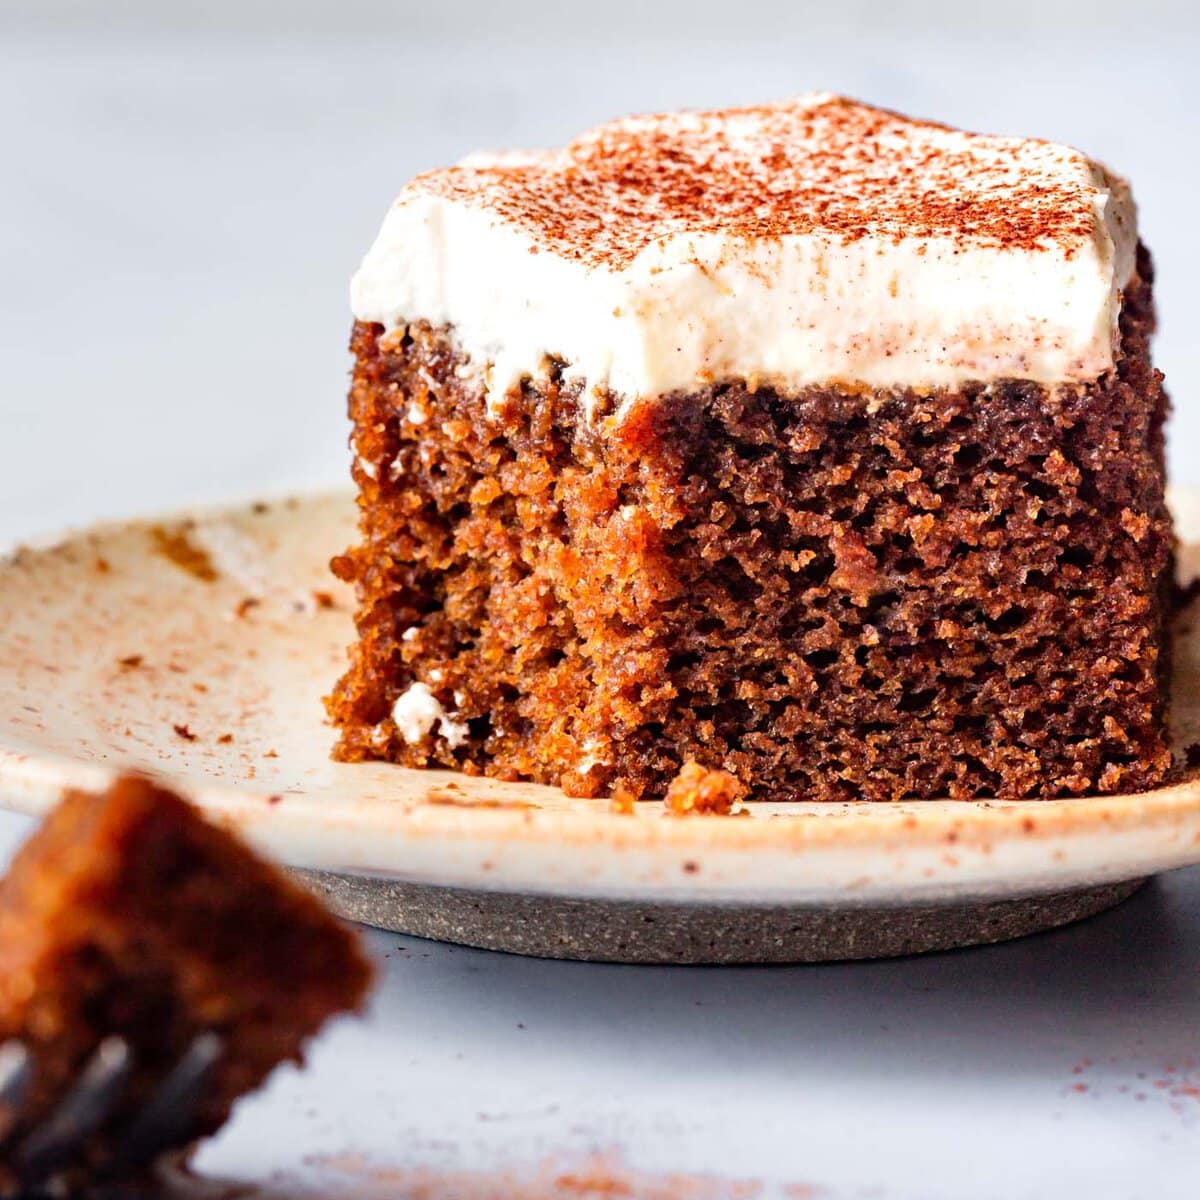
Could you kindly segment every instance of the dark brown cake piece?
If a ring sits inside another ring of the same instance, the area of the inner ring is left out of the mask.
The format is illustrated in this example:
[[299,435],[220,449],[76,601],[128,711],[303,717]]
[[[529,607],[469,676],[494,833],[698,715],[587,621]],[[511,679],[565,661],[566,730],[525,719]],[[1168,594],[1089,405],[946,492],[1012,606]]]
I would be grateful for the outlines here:
[[[513,317],[473,304],[495,281],[481,264],[477,291],[453,294],[453,245],[444,243],[445,292],[425,303],[427,276],[389,273],[400,237],[386,226],[357,283],[350,401],[362,537],[333,567],[359,591],[358,644],[329,704],[342,760],[374,758],[554,784],[585,797],[620,789],[659,799],[687,760],[732,773],[751,800],[1039,797],[1146,789],[1166,777],[1167,604],[1172,532],[1164,497],[1164,390],[1151,362],[1152,273],[1123,183],[1065,147],[964,135],[821,97],[800,105],[608,126],[551,158],[448,169],[414,181],[389,222],[439,203],[447,239],[477,211],[529,241],[529,278],[563,280],[562,305],[589,303],[598,329],[612,288],[662,288],[679,276],[678,347],[686,359],[695,327],[707,332],[697,378],[681,386],[615,388],[603,362],[634,362],[651,382],[678,380],[670,341],[658,359],[621,359],[629,319],[649,338],[663,306],[630,313],[619,304],[596,337],[563,324],[510,260]],[[734,344],[747,363],[789,351],[832,377],[808,384],[803,371],[705,370]],[[527,311],[542,312],[550,356],[509,380],[505,354],[528,335]],[[988,281],[967,297],[977,307],[963,318],[949,294],[976,267]],[[777,341],[748,343],[762,311],[746,304],[777,305]],[[712,316],[700,269],[732,316],[723,327]],[[666,253],[693,231],[693,264]],[[721,239],[723,257],[703,258],[703,237]],[[1061,284],[1061,306],[1034,311]],[[577,334],[577,356],[551,340]]]
[[34,1056],[32,1091],[22,1111],[22,1129],[38,1125],[100,1042],[111,1034],[126,1039],[135,1065],[115,1113],[90,1145],[91,1166],[103,1167],[115,1138],[199,1033],[216,1032],[224,1044],[193,1133],[207,1135],[223,1124],[233,1103],[285,1060],[300,1060],[303,1045],[331,1015],[360,1007],[373,973],[356,937],[312,896],[176,796],[142,777],[125,777],[102,796],[71,792],[19,852],[0,888],[0,1041],[19,1038]]

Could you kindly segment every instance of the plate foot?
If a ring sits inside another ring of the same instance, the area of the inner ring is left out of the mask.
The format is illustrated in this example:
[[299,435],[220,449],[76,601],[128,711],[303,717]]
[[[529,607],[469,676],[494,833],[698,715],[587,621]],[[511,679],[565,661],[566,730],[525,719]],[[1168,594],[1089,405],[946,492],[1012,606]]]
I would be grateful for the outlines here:
[[653,904],[637,901],[568,898],[475,891],[313,871],[295,872],[346,918],[383,929],[446,942],[537,957],[642,964],[751,964],[819,962],[884,958],[999,942],[1062,926],[1097,914],[1129,898],[1146,881],[1142,879],[1026,898],[906,907],[832,909],[804,906]]

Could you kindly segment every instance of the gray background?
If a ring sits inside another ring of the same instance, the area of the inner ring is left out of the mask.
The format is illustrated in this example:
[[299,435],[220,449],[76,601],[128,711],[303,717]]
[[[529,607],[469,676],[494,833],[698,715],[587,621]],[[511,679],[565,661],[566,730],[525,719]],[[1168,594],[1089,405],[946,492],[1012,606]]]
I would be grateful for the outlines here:
[[1014,3],[715,2],[369,2],[26,2],[0,6],[0,482],[0,537],[241,492],[344,479],[347,282],[391,198],[409,175],[481,147],[553,145],[592,123],[632,110],[742,102],[824,87],[973,128],[1067,139],[1132,177],[1147,239],[1159,259],[1162,324],[1157,353],[1177,402],[1171,449],[1176,480],[1200,483],[1200,464],[1188,452],[1200,429],[1190,392],[1200,370],[1196,199],[1200,192],[1200,163],[1193,147],[1200,104],[1197,23],[1189,5]]
[[[346,282],[393,194],[410,174],[480,147],[558,143],[588,124],[628,110],[741,102],[823,87],[977,128],[1073,141],[1132,176],[1160,271],[1160,359],[1179,406],[1171,448],[1176,479],[1200,485],[1192,388],[1200,373],[1196,323],[1197,21],[1182,4],[986,4],[591,3],[144,3],[0,5],[0,540],[107,516],[345,479]],[[494,1165],[542,1182],[597,1152],[645,1172],[682,1171],[761,1181],[763,1196],[929,1200],[1194,1200],[1200,1160],[1200,872],[1181,872],[1097,921],[1007,947],[884,964],[765,970],[659,970],[532,962],[375,934],[371,943],[385,974],[366,1022],[340,1025],[317,1044],[308,1072],[282,1071],[200,1158],[203,1171],[273,1184],[272,1196],[516,1198],[522,1189],[485,1181]],[[0,816],[0,858],[27,827]],[[712,1180],[706,1190],[664,1192],[719,1200],[729,1189]]]

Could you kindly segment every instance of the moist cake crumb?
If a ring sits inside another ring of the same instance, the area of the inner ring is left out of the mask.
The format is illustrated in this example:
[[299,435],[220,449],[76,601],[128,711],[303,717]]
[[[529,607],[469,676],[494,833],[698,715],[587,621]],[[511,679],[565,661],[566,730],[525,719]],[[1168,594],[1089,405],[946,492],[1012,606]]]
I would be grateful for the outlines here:
[[736,777],[723,770],[706,768],[693,760],[688,760],[668,786],[665,798],[665,808],[671,815],[680,816],[695,814],[729,815],[743,790]]
[[610,799],[610,810],[616,814],[625,815],[634,815],[637,798],[627,787],[619,783],[613,789]]
[[[1147,355],[1153,315],[1146,257],[1140,281],[1124,299],[1120,368],[1092,384],[1049,389],[1021,381],[930,392],[749,389],[735,381],[645,404],[615,431],[600,431],[579,413],[578,390],[560,377],[525,385],[502,423],[489,419],[479,387],[456,376],[452,335],[414,322],[403,345],[381,354],[378,327],[357,326],[351,405],[359,454],[398,465],[396,480],[359,475],[361,541],[332,565],[358,592],[358,638],[350,668],[327,703],[339,731],[338,758],[443,766],[557,785],[578,796],[608,795],[618,779],[639,797],[660,797],[687,758],[735,772],[752,799],[823,800],[1055,796],[1154,787],[1171,765],[1165,726],[1171,527],[1164,497],[1162,430],[1167,401]],[[400,729],[392,716],[396,703],[414,685],[454,718]],[[396,405],[414,391],[437,416],[414,431]],[[1130,535],[1126,509],[1147,517],[1140,541]]]

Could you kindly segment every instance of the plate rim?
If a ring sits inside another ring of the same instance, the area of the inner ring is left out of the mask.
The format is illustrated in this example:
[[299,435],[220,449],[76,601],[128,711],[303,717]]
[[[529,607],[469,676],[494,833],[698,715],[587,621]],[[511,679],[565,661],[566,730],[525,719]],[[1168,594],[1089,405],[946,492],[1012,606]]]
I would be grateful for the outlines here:
[[[451,772],[389,768],[420,779],[426,793],[453,780],[468,798],[474,786],[502,799],[483,808],[466,801],[365,800],[357,802],[351,818],[345,805],[321,808],[320,798],[289,796],[273,804],[270,792],[253,784],[181,786],[207,813],[244,831],[277,854],[302,822],[362,846],[370,833],[407,841],[414,850],[441,842],[455,844],[466,853],[510,842],[531,849],[669,856],[719,854],[734,871],[765,855],[799,857],[867,849],[895,853],[990,856],[1006,843],[1042,844],[1050,848],[1094,837],[1118,844],[1158,839],[1154,852],[1089,871],[1086,882],[1102,882],[1200,862],[1200,772],[1143,793],[1036,800],[909,801],[896,803],[798,804],[755,801],[749,820],[699,815],[664,819],[660,802],[641,803],[634,817],[608,811],[608,800],[570,801],[570,809],[529,807],[529,795],[543,794],[561,805],[561,791],[526,783],[510,785]],[[292,507],[350,504],[354,493],[343,486],[303,490],[289,489],[80,526],[53,534],[18,539],[0,553],[0,573],[21,567],[25,556],[49,555],[75,544],[166,524],[243,515],[259,504]],[[118,772],[115,766],[23,747],[0,731],[0,808],[33,814],[44,812],[64,786],[101,787]],[[357,864],[312,857],[291,865],[402,877],[369,856]],[[723,889],[708,886],[702,871],[697,879],[664,879],[657,890],[710,900]],[[471,874],[470,884],[512,891],[519,881],[494,865],[485,880]],[[544,890],[558,894],[590,890],[587,879],[572,884],[547,879]],[[726,882],[722,893],[755,901],[765,893]],[[941,880],[925,889],[910,882],[904,890],[934,896],[952,893]],[[1062,889],[1062,875],[1049,870],[1044,890]],[[454,886],[468,878],[428,879]],[[507,788],[514,794],[511,806],[502,800]],[[879,890],[865,887],[863,900]]]

